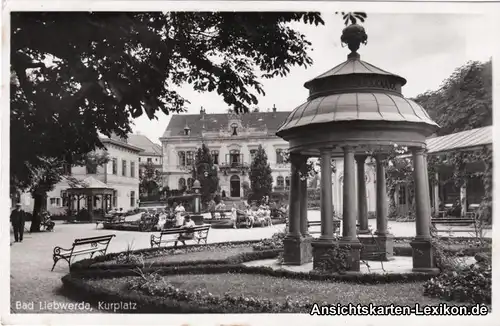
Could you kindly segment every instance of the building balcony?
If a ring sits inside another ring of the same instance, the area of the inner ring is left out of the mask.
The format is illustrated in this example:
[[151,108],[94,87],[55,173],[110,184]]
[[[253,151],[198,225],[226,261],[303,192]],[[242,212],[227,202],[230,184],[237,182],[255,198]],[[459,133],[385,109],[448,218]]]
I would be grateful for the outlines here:
[[245,175],[250,169],[250,165],[246,163],[233,162],[231,163],[227,162],[223,162],[218,165],[220,171],[225,175],[227,175],[233,173],[240,173],[241,175]]
[[290,169],[291,167],[290,163],[276,163],[273,165],[273,169]]

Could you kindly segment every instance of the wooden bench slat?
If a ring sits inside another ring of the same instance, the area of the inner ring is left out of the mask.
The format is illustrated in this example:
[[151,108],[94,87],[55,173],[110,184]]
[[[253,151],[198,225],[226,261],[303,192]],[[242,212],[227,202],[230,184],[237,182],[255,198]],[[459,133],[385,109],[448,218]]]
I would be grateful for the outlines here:
[[[53,258],[54,262],[51,272],[59,260],[63,259],[67,261],[69,266],[71,266],[71,259],[76,256],[87,254],[92,258],[94,254],[98,253],[105,254],[110,242],[116,235],[112,234],[112,235],[99,236],[95,237],[75,239],[70,249],[66,249],[58,246],[54,248],[53,253]],[[79,249],[75,250],[75,248],[80,248],[87,245],[90,245],[90,248],[83,249]]]
[[[190,240],[199,242],[204,241],[206,245],[208,235],[211,225],[203,225],[201,226],[197,226],[189,228],[184,228],[180,227],[171,229],[162,230],[159,235],[160,236],[151,235],[150,244],[152,249],[155,245],[156,246],[160,247],[162,243],[166,244],[168,243],[181,241],[180,242],[184,242]],[[176,235],[176,234],[180,235],[185,233],[193,234],[193,238],[189,239],[184,239],[180,240],[177,238],[173,239],[169,238],[170,239],[164,239],[163,236],[170,235]]]

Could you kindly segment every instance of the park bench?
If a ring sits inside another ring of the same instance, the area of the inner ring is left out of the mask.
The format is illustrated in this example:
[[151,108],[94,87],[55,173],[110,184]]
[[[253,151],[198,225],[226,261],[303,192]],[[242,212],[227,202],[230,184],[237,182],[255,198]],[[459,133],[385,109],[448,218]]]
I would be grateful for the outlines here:
[[[316,231],[309,231],[309,234],[321,234],[321,221],[308,221],[308,228],[315,227],[320,227],[320,229]],[[334,219],[333,222],[334,234],[340,232],[341,220]],[[289,224],[288,219],[286,223],[286,227],[288,230]]]
[[[202,242],[207,245],[207,238],[211,225],[202,225],[189,228],[183,228],[181,227],[177,228],[165,229],[161,231],[159,236],[151,235],[150,244],[152,248],[156,246],[159,248],[162,243],[165,244],[178,242],[182,242],[184,246],[186,241],[190,240],[199,244]],[[180,240],[178,238],[179,234],[180,235],[184,233],[193,233],[193,238]]]
[[[308,228],[314,227],[318,227],[319,225],[320,229],[317,231],[309,231],[310,234],[320,234],[321,232],[321,221],[308,221]],[[333,222],[334,234],[340,232],[340,228],[341,222],[340,220],[333,220]]]
[[96,224],[96,229],[97,229],[99,224],[110,223],[120,223],[125,222],[125,216],[119,215],[116,216],[108,218],[100,218],[94,219],[94,220]]
[[116,236],[113,233],[112,235],[98,236],[97,237],[83,238],[74,240],[72,247],[68,249],[63,248],[58,246],[54,248],[53,255],[54,265],[53,263],[52,272],[57,262],[62,259],[68,262],[68,266],[71,266],[71,259],[76,256],[90,254],[90,258],[93,258],[94,254],[99,254],[105,255],[111,239]]
[[[478,225],[479,221],[475,218],[475,214],[473,217],[446,217],[432,218],[431,223],[433,231],[437,233],[444,232],[452,233],[457,232],[466,232],[470,233],[474,232],[478,236],[482,236],[482,232],[480,226]],[[468,225],[472,225],[470,224],[474,225],[474,230],[468,229],[442,229],[444,228],[439,229],[435,226],[438,225],[461,226]]]

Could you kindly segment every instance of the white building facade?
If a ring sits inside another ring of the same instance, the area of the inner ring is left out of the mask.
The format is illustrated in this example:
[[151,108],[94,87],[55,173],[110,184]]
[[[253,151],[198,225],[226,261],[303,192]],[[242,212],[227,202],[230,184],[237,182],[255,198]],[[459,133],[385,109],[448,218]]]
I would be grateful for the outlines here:
[[218,167],[219,184],[222,194],[232,198],[242,198],[244,184],[250,185],[249,175],[250,165],[257,149],[261,145],[266,153],[271,167],[274,187],[284,187],[289,179],[290,168],[289,164],[285,164],[280,152],[288,149],[288,143],[275,135],[276,130],[290,112],[278,111],[274,109],[267,112],[256,112],[238,115],[231,112],[222,114],[208,114],[202,109],[200,114],[188,115],[174,115],[160,140],[163,148],[163,164],[164,186],[172,190],[177,189],[190,188],[194,181],[190,172],[191,167],[194,162],[196,153],[203,143],[210,149],[214,162]]
[[[104,145],[109,156],[109,162],[104,166],[97,166],[94,170],[84,166],[75,166],[71,168],[71,178],[80,181],[84,184],[88,183],[87,187],[104,187],[113,189],[113,195],[108,205],[108,209],[112,208],[123,209],[124,212],[138,207],[139,191],[139,153],[143,151],[142,149],[129,144],[125,140],[114,137],[112,138],[100,138]],[[83,208],[87,208],[87,201],[82,197],[79,204],[75,201],[71,204],[67,202],[63,192],[71,187],[67,179],[63,178],[63,180],[56,185],[53,190],[47,193],[47,211],[51,214],[60,214],[65,213],[69,205],[72,209]],[[20,202],[23,210],[29,212],[33,211],[34,200],[28,192],[21,195]],[[100,198],[96,196],[93,201],[93,209],[101,209],[103,205]]]

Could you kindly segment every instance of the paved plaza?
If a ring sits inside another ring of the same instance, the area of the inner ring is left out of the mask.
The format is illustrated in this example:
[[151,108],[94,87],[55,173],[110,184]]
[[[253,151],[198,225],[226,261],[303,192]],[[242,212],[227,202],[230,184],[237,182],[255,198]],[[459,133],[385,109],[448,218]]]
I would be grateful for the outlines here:
[[[65,224],[58,221],[54,232],[25,233],[23,243],[12,243],[10,255],[11,265],[11,312],[23,313],[28,312],[38,312],[20,309],[16,309],[16,301],[35,301],[35,309],[38,302],[47,302],[51,301],[64,302],[74,302],[57,293],[62,284],[61,278],[68,273],[68,267],[65,261],[60,261],[52,273],[50,270],[53,264],[52,255],[54,246],[70,247],[74,239],[110,234],[116,234],[109,246],[108,252],[118,252],[126,250],[130,244],[134,249],[149,248],[150,232],[143,232],[104,230],[100,224],[97,230],[94,224]],[[211,229],[208,238],[208,243],[216,243],[232,241],[257,240],[270,237],[276,232],[284,229],[284,224],[264,228],[242,229]],[[395,236],[413,236],[415,232],[415,224],[410,222],[405,223],[389,222],[389,229]],[[309,211],[309,220],[320,220],[320,211]],[[75,311],[53,310],[49,313],[66,313]],[[375,228],[376,220],[369,220],[370,227]],[[140,215],[127,217],[127,220],[136,220]],[[487,236],[491,236],[491,230],[487,231]],[[462,232],[461,236],[471,236]],[[11,234],[11,242],[13,242],[13,234]]]

